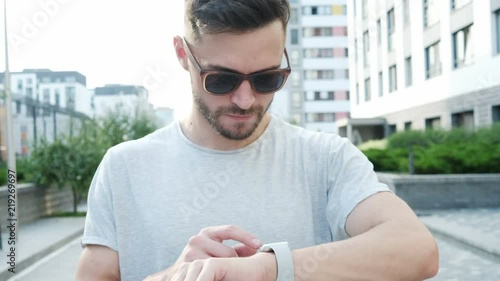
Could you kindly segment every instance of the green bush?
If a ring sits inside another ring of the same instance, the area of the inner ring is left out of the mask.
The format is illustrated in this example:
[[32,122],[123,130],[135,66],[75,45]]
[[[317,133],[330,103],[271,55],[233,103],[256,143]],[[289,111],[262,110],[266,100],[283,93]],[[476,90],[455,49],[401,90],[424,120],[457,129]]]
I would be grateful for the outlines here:
[[380,150],[370,149],[363,151],[374,165],[374,170],[379,171],[408,172],[408,154],[412,149],[414,152],[414,169],[416,174],[440,174],[463,173],[500,173],[500,124],[496,124],[490,128],[481,128],[475,131],[460,129],[454,129],[450,131],[437,130],[415,131],[410,131],[393,134],[388,140],[387,150]]
[[446,144],[438,145],[425,149],[417,150],[415,157],[415,171],[419,174],[450,174],[473,173],[500,173],[500,146],[493,144],[463,143],[465,144]]
[[403,172],[408,172],[407,160],[408,156],[407,150],[403,149],[383,149],[385,150],[377,149],[370,149],[362,151],[372,163],[375,171],[389,171],[394,172],[398,171]]
[[[30,171],[29,159],[25,158],[19,158],[17,159],[16,160],[16,166],[17,182],[19,183],[23,183],[32,181],[32,176],[30,172],[31,170]],[[5,161],[0,163],[0,186],[3,186],[7,184],[7,162]]]

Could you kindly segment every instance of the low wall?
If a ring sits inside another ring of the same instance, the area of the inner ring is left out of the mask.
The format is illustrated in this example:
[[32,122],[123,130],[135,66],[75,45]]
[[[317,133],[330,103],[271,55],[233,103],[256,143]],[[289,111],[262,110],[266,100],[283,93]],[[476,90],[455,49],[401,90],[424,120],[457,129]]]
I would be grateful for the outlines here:
[[377,173],[380,182],[387,184],[397,195],[408,203],[412,208],[421,210],[430,209],[476,208],[487,207],[500,207],[500,174],[467,174],[445,175],[400,175],[381,173]]
[[[16,186],[18,195],[17,202],[18,206],[17,213],[18,219],[23,223],[35,220],[43,216],[53,214],[54,212],[61,211],[72,210],[73,202],[71,190],[69,188],[61,190],[54,187],[50,188],[38,188],[29,182],[28,184],[17,184]],[[0,223],[5,223],[7,218],[8,192],[6,187],[2,186],[0,189]]]

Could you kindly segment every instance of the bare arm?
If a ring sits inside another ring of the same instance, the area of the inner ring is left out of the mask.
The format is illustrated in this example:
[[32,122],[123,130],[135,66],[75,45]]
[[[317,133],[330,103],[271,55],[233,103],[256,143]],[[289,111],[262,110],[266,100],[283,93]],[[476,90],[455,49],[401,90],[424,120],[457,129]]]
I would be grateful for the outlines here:
[[78,266],[76,277],[76,281],[120,281],[120,276],[118,254],[117,252],[107,247],[96,245],[87,245],[83,250]]
[[314,280],[382,280],[386,281],[395,280],[422,280],[434,276],[438,269],[438,250],[434,239],[428,230],[418,219],[406,203],[391,193],[384,192],[373,195],[359,204],[348,217],[346,224],[346,230],[352,238],[343,241],[330,243],[293,251],[295,275],[297,281]]

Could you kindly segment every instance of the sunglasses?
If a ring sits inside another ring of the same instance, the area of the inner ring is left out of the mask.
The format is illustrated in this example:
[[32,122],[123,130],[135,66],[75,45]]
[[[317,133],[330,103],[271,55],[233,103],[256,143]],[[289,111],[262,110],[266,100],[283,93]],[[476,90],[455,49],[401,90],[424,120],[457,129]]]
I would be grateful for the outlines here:
[[235,91],[241,84],[244,80],[248,80],[253,90],[260,94],[271,94],[281,89],[284,85],[291,70],[288,55],[286,49],[284,49],[284,54],[286,58],[287,64],[286,68],[268,70],[247,75],[229,71],[209,70],[202,69],[195,57],[194,57],[187,41],[183,38],[188,57],[199,73],[205,91],[214,95],[227,95]]

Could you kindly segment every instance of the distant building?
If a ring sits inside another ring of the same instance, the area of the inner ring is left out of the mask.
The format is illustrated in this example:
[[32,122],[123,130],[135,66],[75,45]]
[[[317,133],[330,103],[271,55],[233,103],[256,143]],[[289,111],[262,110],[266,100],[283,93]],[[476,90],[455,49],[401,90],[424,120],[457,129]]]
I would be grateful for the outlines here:
[[349,45],[351,77],[351,118],[337,121],[341,134],[347,136],[355,143],[387,136],[396,131],[462,127],[470,129],[487,126],[500,121],[500,1],[466,0],[441,1],[437,0],[412,1],[408,0],[348,0],[349,22]]
[[157,124],[159,128],[167,125],[174,121],[174,109],[165,107],[155,108],[155,115],[157,120]]
[[153,114],[153,108],[148,99],[148,90],[142,86],[126,85],[120,85],[110,84],[103,87],[98,87],[93,90],[93,99],[92,104],[94,108],[94,117],[100,117],[104,116],[109,112],[117,109],[124,110],[132,116],[137,116],[140,112],[151,114]]
[[[91,96],[86,86],[86,77],[77,71],[53,71],[46,69],[27,69],[20,72],[12,72],[10,81],[12,97],[13,127],[17,155],[28,155],[31,147],[35,140],[45,139],[50,142],[58,135],[63,134],[69,135],[79,128],[79,118],[84,118],[92,113],[91,106]],[[5,106],[2,100],[2,110],[0,110],[0,136],[3,160],[5,157]],[[4,91],[4,73],[0,73],[0,90]]]
[[276,93],[274,111],[281,109],[282,115],[288,116],[289,121],[314,131],[337,132],[335,120],[349,116],[349,74],[346,0],[319,1],[315,0],[291,0],[291,16],[287,31],[288,36],[286,44],[291,63],[292,71],[286,86],[281,93]]

